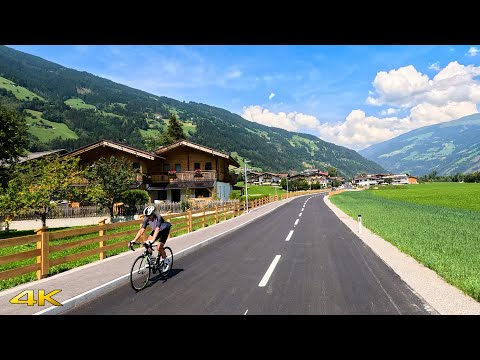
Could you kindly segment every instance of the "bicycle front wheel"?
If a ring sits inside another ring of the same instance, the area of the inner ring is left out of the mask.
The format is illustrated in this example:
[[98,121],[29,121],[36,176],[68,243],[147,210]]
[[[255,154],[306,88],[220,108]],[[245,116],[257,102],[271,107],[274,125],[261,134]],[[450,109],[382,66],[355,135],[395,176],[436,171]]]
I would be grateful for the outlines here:
[[145,288],[150,278],[151,267],[145,267],[148,263],[148,259],[146,256],[140,255],[134,262],[131,269],[130,278],[131,285],[134,290],[139,291]]
[[165,252],[167,257],[168,260],[169,258],[169,264],[168,268],[164,268],[163,263],[163,261],[160,269],[160,273],[162,276],[163,277],[167,277],[171,270],[173,266],[173,253],[170,247],[164,247]]

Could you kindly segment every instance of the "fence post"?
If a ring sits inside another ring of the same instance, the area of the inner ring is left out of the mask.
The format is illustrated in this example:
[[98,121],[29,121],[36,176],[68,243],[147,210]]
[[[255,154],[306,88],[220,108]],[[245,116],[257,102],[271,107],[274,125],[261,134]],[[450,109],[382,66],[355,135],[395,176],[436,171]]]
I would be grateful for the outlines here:
[[228,206],[226,207],[225,202],[222,206],[222,209],[224,217],[224,221],[225,221],[227,217],[227,213],[226,209],[228,210]]
[[193,231],[192,228],[193,228],[192,225],[193,220],[192,217],[192,213],[191,209],[189,209],[187,210],[188,226],[188,232],[192,232]]
[[205,226],[205,212],[206,214],[205,209],[205,204],[203,207],[203,215],[202,224],[202,228],[206,227]]
[[40,256],[37,256],[36,262],[40,264],[40,270],[37,270],[36,277],[37,275],[37,280],[44,278],[48,275],[49,267],[49,235],[48,230],[47,232],[48,227],[43,227],[35,231],[37,235],[41,235],[41,239],[37,243],[37,249],[41,250]]
[[[106,258],[106,253],[104,252],[99,252],[100,260],[102,260]],[[104,240],[100,240],[99,243],[99,247],[101,248],[105,246],[106,245],[106,241]],[[106,219],[104,219],[100,221],[99,220],[98,225],[102,226],[106,225],[105,224]],[[99,231],[99,236],[101,237],[105,236],[105,230],[103,229]]]
[[219,223],[218,222],[218,207],[219,206],[215,205],[215,224]]
[[243,214],[247,213],[246,212],[246,202],[244,201],[242,205],[243,207]]

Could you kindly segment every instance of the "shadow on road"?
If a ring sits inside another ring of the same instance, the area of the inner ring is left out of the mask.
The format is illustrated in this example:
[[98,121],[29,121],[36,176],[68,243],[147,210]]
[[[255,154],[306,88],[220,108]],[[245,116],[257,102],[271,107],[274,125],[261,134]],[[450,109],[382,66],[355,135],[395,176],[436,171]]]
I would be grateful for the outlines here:
[[168,276],[164,277],[162,275],[158,274],[156,276],[152,277],[150,282],[149,283],[145,288],[145,289],[150,287],[160,281],[163,283],[172,278],[181,272],[185,270],[183,269],[178,268],[174,268],[169,272]]

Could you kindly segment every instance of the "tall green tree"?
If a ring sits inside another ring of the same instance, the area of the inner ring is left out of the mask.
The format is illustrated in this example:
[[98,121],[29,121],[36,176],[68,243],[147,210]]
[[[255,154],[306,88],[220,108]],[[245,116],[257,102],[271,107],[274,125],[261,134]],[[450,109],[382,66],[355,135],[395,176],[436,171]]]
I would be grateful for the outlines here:
[[109,209],[110,214],[112,221],[114,216],[114,203],[124,202],[124,193],[129,189],[130,185],[134,184],[136,179],[136,173],[133,171],[131,162],[124,158],[117,158],[113,156],[109,158],[101,158],[85,171],[85,176],[89,183],[91,200]]
[[175,114],[172,114],[169,120],[169,122],[166,133],[165,134],[165,139],[168,144],[169,144],[182,140],[186,139],[181,123],[178,120]]
[[144,142],[146,150],[149,151],[153,152],[154,151],[160,147],[165,145],[165,140],[163,134],[155,136],[145,136],[144,138]]
[[6,187],[8,181],[11,177],[13,166],[23,152],[27,144],[27,130],[25,121],[21,114],[13,110],[8,109],[0,104],[0,183],[2,187]]
[[23,213],[26,211],[23,200],[20,196],[19,190],[13,185],[4,189],[0,187],[0,218],[3,218],[6,225],[6,231],[9,232],[9,226],[14,217]]
[[57,200],[66,200],[70,198],[75,189],[73,185],[81,183],[83,176],[83,172],[79,166],[79,158],[54,156],[47,156],[42,158],[28,161],[17,166],[14,176],[8,183],[7,192],[17,192],[19,200],[24,210],[29,209],[33,210],[37,216],[41,217],[42,226],[46,226],[46,219],[48,215],[57,205]]
[[339,176],[337,174],[337,169],[335,167],[331,166],[329,166],[327,172],[328,170],[328,176],[331,177],[335,177]]

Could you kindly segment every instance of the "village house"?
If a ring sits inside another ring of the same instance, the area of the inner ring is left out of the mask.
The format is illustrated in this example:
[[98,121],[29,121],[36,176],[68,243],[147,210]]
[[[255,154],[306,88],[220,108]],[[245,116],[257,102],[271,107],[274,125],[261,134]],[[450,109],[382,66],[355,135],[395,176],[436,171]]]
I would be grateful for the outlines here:
[[240,167],[239,163],[229,155],[218,151],[186,140],[182,140],[170,145],[160,147],[152,153],[108,140],[102,140],[65,154],[65,156],[80,156],[80,165],[84,167],[92,165],[95,161],[102,157],[108,158],[112,156],[129,160],[132,164],[132,171],[137,173],[136,177],[137,183],[131,187],[148,191],[150,202],[159,202],[163,201],[180,202],[182,197],[193,198],[217,198],[226,201],[237,178],[229,173],[229,167]]

